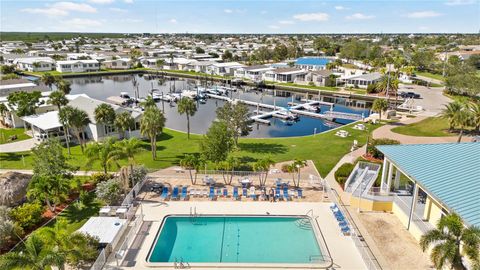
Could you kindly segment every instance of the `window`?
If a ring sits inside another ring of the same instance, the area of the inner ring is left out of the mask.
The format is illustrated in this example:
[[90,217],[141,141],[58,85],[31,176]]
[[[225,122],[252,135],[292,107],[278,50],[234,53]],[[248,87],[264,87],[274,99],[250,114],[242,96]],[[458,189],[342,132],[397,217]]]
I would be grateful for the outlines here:
[[108,125],[104,126],[105,132],[105,134],[109,134],[110,133],[115,132],[115,128],[112,126],[106,126]]

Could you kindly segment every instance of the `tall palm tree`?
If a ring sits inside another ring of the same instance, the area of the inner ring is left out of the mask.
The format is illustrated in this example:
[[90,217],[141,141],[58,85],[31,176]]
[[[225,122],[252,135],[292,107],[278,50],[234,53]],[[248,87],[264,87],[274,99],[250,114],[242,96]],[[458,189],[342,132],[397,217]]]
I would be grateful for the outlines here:
[[434,246],[431,252],[431,258],[434,264],[437,269],[443,269],[445,265],[449,264],[451,269],[466,269],[462,261],[462,257],[468,258],[474,265],[473,269],[479,269],[475,267],[480,267],[480,228],[473,226],[469,228],[465,227],[461,218],[457,213],[453,213],[442,217],[438,222],[435,229],[431,230],[421,237],[420,245],[424,252],[428,247],[432,245]]
[[[294,184],[294,186],[298,188],[300,185],[300,173],[301,169],[307,165],[307,162],[304,160],[299,159],[295,159],[293,163],[289,165],[286,166],[287,172],[291,173]],[[296,181],[295,174],[297,174],[297,179]]]
[[104,130],[106,136],[108,134],[107,130],[107,126],[112,126],[114,123],[116,115],[114,110],[112,106],[106,103],[102,103],[95,108],[94,113],[95,121],[99,124],[105,125],[104,126]]
[[41,270],[50,269],[53,265],[63,270],[65,262],[65,257],[63,254],[49,248],[37,235],[33,234],[24,242],[25,246],[23,250],[19,252],[9,252],[0,257],[0,269],[10,270],[11,269],[22,269]]
[[384,75],[380,81],[378,82],[377,89],[379,89],[381,93],[382,93],[389,96],[394,95],[396,96],[399,85],[399,81],[396,75],[392,75],[390,71],[390,75]]
[[462,103],[457,101],[455,101],[445,105],[445,107],[441,113],[441,117],[447,119],[449,123],[449,129],[451,132],[460,121],[458,120],[462,118],[462,112],[466,106]]
[[156,107],[156,104],[152,96],[147,96],[144,101],[140,103],[140,107],[141,106],[146,109],[149,107]]
[[388,108],[388,102],[387,100],[382,98],[377,98],[373,103],[372,110],[379,113],[379,120],[381,121],[382,112],[386,111]]
[[56,84],[57,88],[57,90],[62,92],[66,94],[69,94],[71,91],[71,83],[68,81],[61,79],[62,80],[57,80],[55,84]]
[[[52,92],[49,97],[49,103],[53,105],[57,106],[59,113],[60,111],[62,106],[66,106],[67,105],[69,101],[66,97],[64,92],[60,91],[56,91]],[[67,127],[62,122],[62,126],[66,136],[65,137],[69,156],[71,154],[69,142],[69,132]]]
[[63,107],[59,112],[59,118],[62,123],[68,128],[72,128],[73,131],[80,145],[83,154],[84,148],[82,137],[84,127],[90,123],[88,115],[85,111],[66,105],[68,106]]
[[114,124],[115,128],[119,131],[121,139],[122,138],[126,138],[126,133],[127,129],[128,131],[135,127],[135,121],[129,112],[126,111],[119,114],[115,116]]
[[195,177],[193,177],[192,172],[192,170],[196,170],[199,168],[201,161],[200,163],[200,158],[198,155],[190,154],[186,154],[183,159],[180,160],[180,166],[183,168],[188,170],[189,172],[190,177],[192,185],[195,185],[197,178],[197,172],[195,172]]
[[257,162],[253,164],[253,170],[259,172],[260,187],[261,186],[265,186],[268,175],[268,171],[271,169],[269,168],[275,164],[275,163],[270,157],[266,157],[257,161]]
[[52,89],[52,85],[54,85],[56,81],[56,80],[55,76],[54,76],[47,72],[48,73],[44,73],[41,78],[41,81],[51,89]]
[[164,128],[166,119],[162,112],[156,107],[148,107],[145,111],[141,120],[141,125],[140,130],[142,135],[150,138],[151,149],[152,153],[152,158],[156,160],[156,149],[157,135],[162,132],[163,128]]
[[190,139],[190,117],[195,115],[194,114],[196,113],[197,109],[195,102],[193,100],[186,97],[183,97],[178,103],[178,113],[181,115],[185,114],[186,115],[187,123],[187,138]]
[[478,134],[480,131],[480,102],[474,102],[469,105],[470,112],[471,110],[472,125],[475,129]]
[[[141,151],[141,142],[138,138],[133,137],[129,139],[124,139],[120,141],[116,142],[116,144],[117,154],[119,158],[126,158],[128,162],[128,164],[130,168],[130,174],[134,173],[133,172],[133,167],[135,163],[135,155]],[[132,183],[133,187],[134,183]]]
[[101,143],[97,142],[93,142],[86,146],[85,154],[87,158],[87,162],[86,167],[91,168],[94,162],[98,161],[103,169],[105,174],[107,174],[107,170],[114,165],[119,166],[118,162],[119,156],[117,151],[116,144],[115,145],[116,139],[113,137],[108,137]]

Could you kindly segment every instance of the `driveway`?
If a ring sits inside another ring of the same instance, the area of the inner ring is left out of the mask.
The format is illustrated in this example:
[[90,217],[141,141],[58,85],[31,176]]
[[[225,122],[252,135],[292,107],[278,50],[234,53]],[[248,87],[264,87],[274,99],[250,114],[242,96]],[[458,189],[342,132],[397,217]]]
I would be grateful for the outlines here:
[[431,87],[429,88],[424,86],[414,85],[406,85],[400,84],[399,88],[399,92],[405,91],[406,92],[413,92],[421,95],[421,99],[414,99],[414,106],[422,106],[424,110],[420,115],[430,116],[434,116],[440,113],[446,104],[452,101],[451,99],[443,95],[444,87]]
[[0,145],[0,153],[8,153],[19,152],[28,151],[32,149],[38,142],[36,139],[32,138],[30,139],[24,140]]

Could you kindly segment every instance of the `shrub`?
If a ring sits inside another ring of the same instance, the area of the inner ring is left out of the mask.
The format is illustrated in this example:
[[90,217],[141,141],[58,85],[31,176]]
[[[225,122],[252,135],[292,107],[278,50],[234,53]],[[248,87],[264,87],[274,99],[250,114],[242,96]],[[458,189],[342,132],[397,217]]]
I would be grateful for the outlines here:
[[146,168],[142,166],[138,166],[133,168],[133,171],[130,175],[130,182],[134,184],[138,183],[140,181],[145,178],[148,172]]
[[26,203],[22,205],[13,209],[10,213],[11,218],[18,223],[18,224],[22,229],[26,229],[32,227],[37,224],[42,220],[42,214],[44,210],[44,207],[38,203]]
[[367,149],[368,154],[373,157],[377,159],[383,159],[384,157],[382,153],[375,147],[378,145],[396,145],[401,143],[399,141],[387,138],[380,138],[378,139],[372,139],[369,143]]
[[104,182],[108,180],[113,179],[113,174],[106,173],[106,174],[102,172],[96,172],[98,173],[93,173],[91,176],[91,181],[95,184],[102,182]]
[[307,84],[310,86],[315,86],[314,82],[311,81]]
[[102,182],[97,185],[96,192],[97,198],[101,200],[110,205],[115,203],[118,202],[121,197],[122,191],[122,184],[119,179],[111,179],[104,182]]
[[336,180],[339,184],[343,186],[345,183],[347,179],[353,170],[354,168],[354,164],[350,163],[344,163],[338,168],[334,174],[334,176]]
[[11,209],[6,207],[7,206],[0,206],[0,250],[1,250],[11,241],[15,238],[15,233],[18,235],[22,235],[23,233],[22,229],[10,218],[10,215]]
[[377,85],[375,84],[369,84],[367,87],[366,93],[367,92],[369,94],[373,93],[377,93],[378,92]]

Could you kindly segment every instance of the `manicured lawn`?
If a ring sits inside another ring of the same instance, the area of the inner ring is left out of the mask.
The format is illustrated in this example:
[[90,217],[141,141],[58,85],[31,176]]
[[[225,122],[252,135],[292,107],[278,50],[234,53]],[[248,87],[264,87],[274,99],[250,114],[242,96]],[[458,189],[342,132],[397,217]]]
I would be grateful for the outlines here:
[[333,87],[317,86],[305,85],[301,84],[289,83],[266,83],[269,84],[273,84],[278,85],[291,87],[304,88],[318,90],[337,91],[338,91],[338,88]]
[[55,70],[51,71],[39,72],[30,72],[26,71],[22,73],[29,75],[41,76],[46,73],[50,73],[50,74],[55,76],[70,75],[100,75],[104,73],[119,73],[119,74],[124,73],[128,73],[132,71],[150,70],[147,68],[137,68],[133,69],[123,70],[101,69],[100,71],[86,72],[60,72]]
[[229,76],[225,76],[227,77],[222,76],[209,74],[205,73],[192,71],[176,70],[158,70],[164,72],[171,73],[186,74],[196,76],[205,76],[209,78],[211,77],[219,79],[227,79],[231,77]]
[[[23,128],[19,128],[5,129],[1,128],[0,131],[0,144],[2,144],[19,141],[24,140],[32,138],[31,137],[25,134],[25,129]],[[13,141],[8,140],[11,136],[15,136],[16,134],[17,138],[17,139]]]
[[392,129],[392,131],[400,134],[412,136],[437,137],[450,136],[454,136],[454,134],[448,132],[449,125],[447,120],[437,117],[430,117],[418,122],[403,126],[396,127]]
[[427,72],[422,72],[416,71],[415,74],[418,75],[433,79],[440,80],[440,81],[444,81],[446,79],[440,74],[435,74]]
[[[258,159],[269,156],[277,162],[292,160],[296,158],[313,160],[321,175],[325,176],[335,165],[339,161],[341,157],[348,153],[355,138],[361,144],[366,143],[366,132],[352,129],[349,125],[341,128],[348,131],[352,135],[347,138],[341,138],[334,135],[336,131],[332,131],[314,136],[287,138],[257,139],[246,138],[239,141],[239,145],[240,149],[233,154],[239,157],[244,164],[252,164]],[[191,135],[191,139],[188,141],[186,133],[165,129],[165,132],[161,135],[157,144],[158,151],[156,160],[152,159],[149,142],[142,142],[142,150],[136,157],[137,164],[142,164],[146,167],[152,170],[164,168],[174,165],[178,165],[179,161],[187,153],[194,153],[199,151],[199,143],[202,137],[199,135]],[[18,153],[0,153],[0,162],[3,168],[7,168],[28,169],[32,168],[32,155],[28,152]],[[85,159],[82,154],[79,146],[73,146],[70,163],[74,165],[79,166],[81,171],[85,169]],[[94,164],[92,170],[101,170],[99,164]],[[372,130],[378,126],[370,126],[369,129]],[[25,166],[23,166],[22,155],[25,161]],[[121,164],[127,163],[122,160]],[[65,149],[65,155],[68,149]]]

